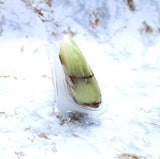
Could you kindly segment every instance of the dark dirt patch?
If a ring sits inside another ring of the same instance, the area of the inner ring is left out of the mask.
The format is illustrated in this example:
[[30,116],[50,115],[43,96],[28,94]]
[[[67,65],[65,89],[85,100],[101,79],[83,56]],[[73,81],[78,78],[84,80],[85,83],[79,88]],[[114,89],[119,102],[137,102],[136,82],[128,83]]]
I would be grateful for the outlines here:
[[132,0],[123,0],[126,4],[128,7],[130,11],[135,11],[136,8],[135,7],[134,1]]

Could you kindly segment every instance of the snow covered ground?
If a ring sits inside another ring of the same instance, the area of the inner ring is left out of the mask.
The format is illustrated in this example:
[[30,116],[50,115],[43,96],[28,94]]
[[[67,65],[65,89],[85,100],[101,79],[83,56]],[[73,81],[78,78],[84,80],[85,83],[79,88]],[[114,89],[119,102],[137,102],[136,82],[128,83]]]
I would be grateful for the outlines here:
[[[0,144],[0,159],[6,159],[10,158],[21,159],[25,158],[29,159],[60,158],[72,159],[77,158],[118,159],[138,158],[139,159],[160,159],[160,102],[159,98],[160,90],[160,4],[158,0],[104,0],[98,1],[94,0],[90,1],[78,0],[49,0],[45,1],[39,0],[0,0]],[[101,88],[103,101],[102,105],[105,111],[98,117],[100,122],[96,123],[83,123],[76,120],[66,121],[61,121],[56,115],[54,111],[54,92],[52,82],[52,76],[51,67],[53,63],[53,53],[59,51],[57,48],[65,34],[69,34],[75,41],[83,53],[91,67]]]

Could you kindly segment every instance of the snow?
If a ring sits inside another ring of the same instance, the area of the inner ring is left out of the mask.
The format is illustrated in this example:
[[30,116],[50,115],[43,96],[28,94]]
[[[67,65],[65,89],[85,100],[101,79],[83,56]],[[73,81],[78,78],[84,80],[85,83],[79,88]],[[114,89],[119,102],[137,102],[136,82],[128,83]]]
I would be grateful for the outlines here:
[[[112,0],[93,1],[75,0],[53,0],[44,1],[38,0],[1,0],[0,3],[0,142],[0,159],[17,158],[37,159],[52,158],[96,158],[100,159],[133,158],[139,158],[156,159],[160,158],[159,148],[160,144],[160,103],[159,99],[160,89],[160,56],[159,52],[160,48],[160,2],[157,0],[140,1],[136,0],[132,0],[134,7],[130,8],[127,0],[120,1]],[[74,120],[63,121],[57,115],[55,111],[55,94],[52,82],[52,68],[54,63],[53,54],[58,53],[61,40],[65,34],[69,34],[75,41],[85,56],[95,75],[101,89],[103,101],[102,104],[102,110],[94,112],[98,122],[85,122]]]

